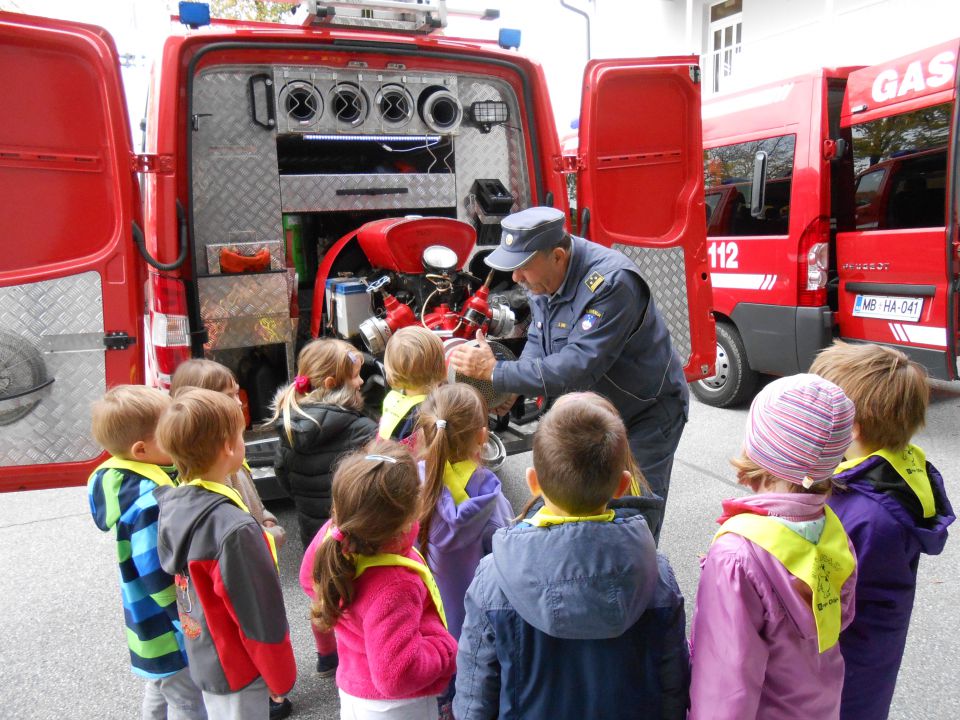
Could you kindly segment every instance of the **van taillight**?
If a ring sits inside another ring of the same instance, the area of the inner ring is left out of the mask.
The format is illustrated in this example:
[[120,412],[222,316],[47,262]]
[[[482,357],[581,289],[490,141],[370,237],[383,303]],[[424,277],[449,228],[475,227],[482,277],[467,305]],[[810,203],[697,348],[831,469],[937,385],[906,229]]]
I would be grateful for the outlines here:
[[798,287],[798,306],[815,307],[827,304],[826,289],[829,266],[829,242],[830,224],[828,219],[821,219],[810,225],[801,237],[798,261],[799,268]]
[[151,273],[149,301],[150,315],[150,337],[154,355],[156,376],[160,386],[169,387],[170,378],[178,365],[190,357],[190,330],[183,282],[177,279],[166,277]]

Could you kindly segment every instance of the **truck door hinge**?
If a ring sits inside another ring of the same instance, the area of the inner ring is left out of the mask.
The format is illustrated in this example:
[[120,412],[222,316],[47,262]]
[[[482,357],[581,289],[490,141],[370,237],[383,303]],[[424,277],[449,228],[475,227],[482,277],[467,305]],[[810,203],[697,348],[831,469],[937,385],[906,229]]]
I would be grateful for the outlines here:
[[586,165],[580,156],[566,156],[560,155],[553,157],[553,165],[555,171],[565,173],[578,172],[585,169]]
[[131,167],[134,172],[141,173],[173,173],[175,166],[173,155],[167,154],[135,154],[131,156]]
[[121,331],[105,332],[103,339],[103,343],[107,350],[123,350],[136,343],[135,338],[130,336],[125,332]]

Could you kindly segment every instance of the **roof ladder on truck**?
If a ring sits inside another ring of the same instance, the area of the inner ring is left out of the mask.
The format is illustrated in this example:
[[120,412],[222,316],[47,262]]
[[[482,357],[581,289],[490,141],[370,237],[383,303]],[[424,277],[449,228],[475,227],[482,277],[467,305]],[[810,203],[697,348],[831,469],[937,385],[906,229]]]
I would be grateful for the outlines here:
[[500,11],[491,9],[479,10],[456,10],[447,8],[445,0],[433,2],[421,2],[413,0],[308,0],[304,3],[308,11],[308,18],[305,24],[361,28],[380,30],[398,30],[419,33],[428,33],[436,29],[446,27],[448,15],[489,20],[497,19]]

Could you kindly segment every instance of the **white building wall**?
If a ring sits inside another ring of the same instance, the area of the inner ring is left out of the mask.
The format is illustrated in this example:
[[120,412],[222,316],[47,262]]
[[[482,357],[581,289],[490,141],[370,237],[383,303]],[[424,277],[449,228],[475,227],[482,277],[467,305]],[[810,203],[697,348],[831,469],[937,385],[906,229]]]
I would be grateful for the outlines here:
[[[743,44],[738,66],[722,91],[734,90],[808,72],[818,67],[875,64],[960,36],[960,0],[742,0]],[[705,53],[709,50],[709,28],[710,0],[695,0],[696,7],[693,14],[694,35],[699,38],[698,52]]]

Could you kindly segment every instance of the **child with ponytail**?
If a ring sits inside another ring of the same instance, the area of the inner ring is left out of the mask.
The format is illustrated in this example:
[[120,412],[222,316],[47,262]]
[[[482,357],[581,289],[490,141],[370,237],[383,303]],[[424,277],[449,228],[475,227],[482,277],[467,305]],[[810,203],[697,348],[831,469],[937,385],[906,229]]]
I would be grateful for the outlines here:
[[302,544],[306,547],[329,516],[331,504],[331,487],[333,467],[338,457],[363,445],[376,435],[377,425],[362,413],[363,403],[360,391],[362,381],[359,374],[362,363],[361,354],[351,344],[335,339],[317,339],[304,346],[298,357],[297,375],[293,383],[281,390],[275,399],[273,416],[266,422],[275,428],[279,437],[279,446],[274,463],[277,480],[295,502]]
[[420,511],[419,546],[435,576],[445,607],[449,629],[453,637],[459,637],[464,615],[464,597],[481,558],[491,550],[492,535],[498,529],[508,525],[513,514],[511,506],[502,493],[500,480],[493,472],[479,464],[480,452],[487,439],[487,410],[484,400],[474,388],[466,384],[456,383],[435,388],[420,407],[417,427],[422,433],[422,462],[423,486]]
[[446,689],[455,669],[456,642],[445,627],[443,605],[433,576],[414,546],[421,489],[416,466],[408,450],[395,442],[376,440],[365,449],[342,460],[333,479],[333,508],[330,522],[310,545],[304,560],[312,563],[315,601],[312,614],[318,630],[328,632],[335,629],[340,662],[336,677],[341,703],[341,719],[420,720],[438,718],[437,695]]

